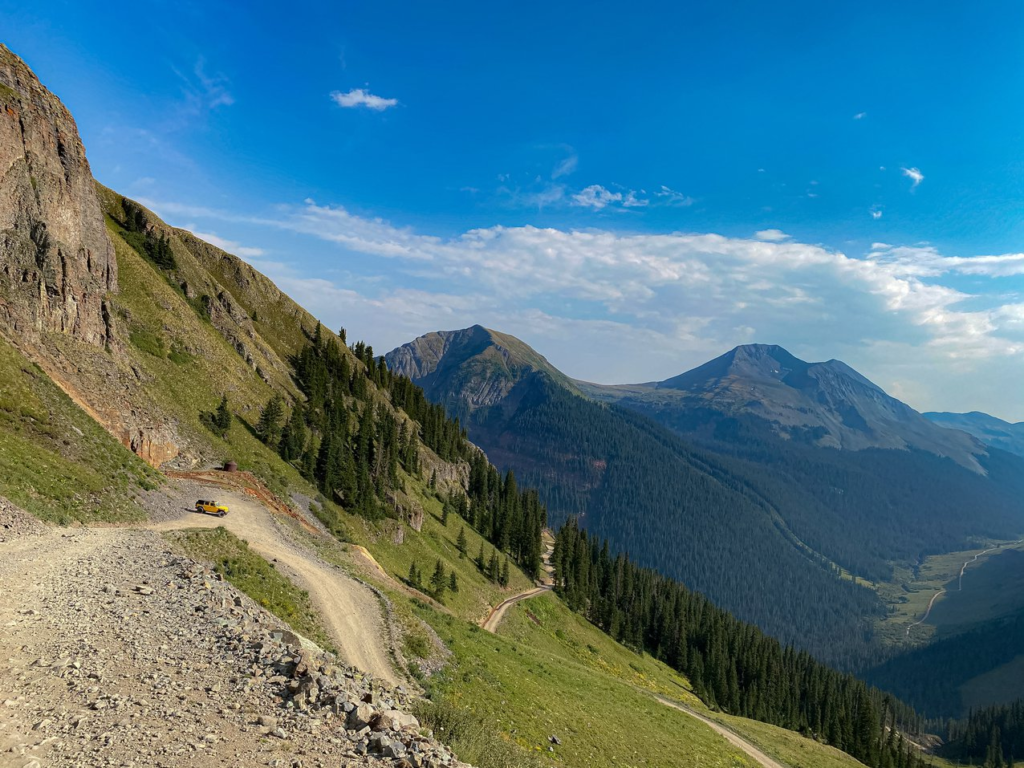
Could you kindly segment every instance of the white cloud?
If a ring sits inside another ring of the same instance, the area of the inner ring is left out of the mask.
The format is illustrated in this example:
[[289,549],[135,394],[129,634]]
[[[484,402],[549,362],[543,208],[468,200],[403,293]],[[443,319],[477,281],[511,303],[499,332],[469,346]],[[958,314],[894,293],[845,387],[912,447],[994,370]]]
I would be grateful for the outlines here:
[[695,202],[693,198],[684,194],[674,190],[665,185],[661,185],[660,190],[654,194],[665,205],[680,207],[689,207]]
[[556,165],[551,174],[551,178],[555,179],[572,174],[576,169],[578,165],[578,156],[573,154],[563,159]]
[[883,214],[881,210],[874,209],[876,210],[870,210],[870,214],[873,219],[877,220],[881,218]]
[[174,113],[167,120],[162,127],[163,132],[194,127],[194,120],[220,108],[233,105],[235,100],[229,89],[231,81],[221,73],[208,74],[205,58],[199,55],[190,72],[172,66],[172,70],[181,82],[182,100],[175,105]]
[[616,192],[612,192],[600,185],[595,184],[587,187],[572,196],[575,205],[593,208],[597,210],[603,209],[610,204],[623,201],[623,194]]
[[363,107],[376,111],[383,111],[398,104],[398,100],[394,98],[386,98],[373,94],[363,88],[358,88],[345,92],[335,91],[330,94],[331,99],[339,106],[345,108],[356,108]]
[[198,57],[193,71],[201,86],[204,94],[207,108],[214,109],[220,106],[229,106],[234,104],[234,98],[228,90],[229,81],[223,74],[207,75],[205,67],[205,61],[204,57]]
[[856,113],[853,117],[854,120],[861,120],[867,116],[867,112],[858,112],[860,113]]
[[906,168],[908,167],[901,167],[901,171],[904,176],[910,178],[912,181],[912,185],[911,189],[915,189],[925,178],[922,172],[918,168],[914,167]]
[[758,231],[755,234],[756,239],[764,241],[775,242],[780,242],[790,239],[790,236],[778,229],[768,229],[764,230]]
[[622,207],[645,207],[649,205],[650,201],[646,198],[638,198],[636,192],[630,189],[622,199]]
[[183,228],[189,231],[198,238],[227,252],[242,257],[253,258],[257,258],[265,255],[265,251],[260,248],[243,246],[239,242],[223,238],[213,233],[197,231],[194,225],[185,225]]

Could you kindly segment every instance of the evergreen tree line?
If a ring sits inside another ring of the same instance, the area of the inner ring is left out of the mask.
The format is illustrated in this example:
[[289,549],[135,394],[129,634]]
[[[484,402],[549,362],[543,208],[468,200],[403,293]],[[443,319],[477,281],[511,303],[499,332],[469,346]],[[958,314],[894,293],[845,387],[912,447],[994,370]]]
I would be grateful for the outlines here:
[[[401,488],[400,469],[413,476],[420,476],[419,453],[420,441],[449,461],[469,457],[470,479],[468,494],[455,491],[445,501],[445,515],[454,510],[500,551],[507,552],[529,575],[539,575],[541,562],[541,533],[546,523],[546,512],[534,491],[519,492],[513,474],[501,475],[480,452],[472,448],[458,422],[448,419],[442,407],[427,403],[421,390],[404,377],[395,376],[373,355],[372,348],[360,342],[351,347],[355,360],[317,325],[308,344],[293,359],[295,381],[306,398],[305,403],[296,403],[288,415],[283,397],[275,394],[263,408],[255,429],[260,439],[293,464],[330,499],[369,519],[379,519],[395,511],[395,492]],[[394,410],[379,396],[382,390],[390,393]],[[436,489],[436,477],[432,476],[431,486]]]
[[439,558],[428,581],[424,583],[423,573],[415,560],[411,563],[407,582],[410,586],[420,591],[426,592],[439,602],[444,603],[445,592],[458,593],[459,589],[457,576],[454,569],[448,572]]
[[609,539],[614,551],[630,552],[639,564],[678,579],[739,617],[833,665],[851,669],[878,663],[883,649],[874,639],[870,618],[883,615],[883,605],[871,590],[839,577],[834,568],[808,554],[788,537],[774,507],[739,481],[710,454],[695,447],[642,415],[581,398],[540,374],[518,385],[522,395],[513,413],[506,403],[473,411],[466,422],[472,439],[506,470],[514,470],[521,485],[536,487],[555,528],[572,515],[579,515],[592,535]]
[[[1024,647],[1024,610],[1014,615],[981,624],[964,633],[938,640],[923,647],[912,649],[863,673],[864,680],[888,691],[914,707],[918,712],[931,719],[960,718],[966,713],[961,691],[965,683],[1015,659]],[[1024,753],[1017,753],[1017,758],[1024,757]],[[1012,551],[1000,556],[1006,558]]]
[[947,743],[943,749],[944,756],[963,764],[984,766],[984,768],[1012,768],[1016,759],[1024,758],[1024,699],[1019,699],[1011,704],[991,707],[972,712],[965,720],[951,721],[947,728]]
[[622,554],[611,556],[607,541],[601,544],[571,519],[558,532],[553,556],[558,594],[573,608],[621,643],[655,657],[688,676],[698,696],[713,708],[797,731],[841,749],[872,768],[916,768],[925,764],[910,745],[903,741],[902,732],[918,732],[921,722],[912,709],[851,676],[826,667],[806,652],[785,647],[753,625],[739,621],[701,595],[651,569],[638,567]]
[[[644,414],[715,455],[715,462],[747,491],[771,502],[799,540],[849,571],[872,581],[892,579],[892,562],[912,563],[924,556],[971,548],[975,540],[1015,538],[1019,528],[1020,499],[1024,491],[1024,474],[1020,458],[998,451],[979,458],[987,472],[975,473],[949,460],[921,450],[899,451],[875,449],[855,451],[823,450],[796,435],[785,441],[775,434],[769,423],[752,415],[725,419],[712,411],[647,410]],[[965,515],[963,509],[977,510],[977,514]]]
[[122,206],[124,213],[124,219],[122,223],[122,234],[125,240],[138,252],[149,259],[158,267],[165,270],[175,270],[177,265],[168,238],[162,232],[158,237],[149,226],[148,217],[144,209],[133,201],[122,197]]

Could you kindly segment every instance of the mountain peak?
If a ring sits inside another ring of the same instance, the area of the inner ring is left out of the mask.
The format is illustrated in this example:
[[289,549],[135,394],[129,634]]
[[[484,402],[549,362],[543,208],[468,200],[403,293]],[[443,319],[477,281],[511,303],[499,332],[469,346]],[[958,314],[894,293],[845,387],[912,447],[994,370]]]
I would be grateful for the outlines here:
[[821,447],[855,450],[874,448],[897,449],[919,449],[950,458],[975,471],[982,471],[975,457],[985,449],[968,435],[940,429],[907,405],[894,398],[840,359],[811,363],[801,360],[777,344],[749,344],[740,346],[690,371],[657,383],[622,387],[583,386],[588,395],[663,414],[673,413],[673,423],[702,424],[728,419],[754,419],[785,439],[808,442]]
[[385,361],[391,370],[418,383],[430,397],[443,398],[442,393],[460,392],[470,408],[485,407],[500,401],[522,381],[536,375],[545,377],[573,391],[577,391],[574,383],[554,367],[538,352],[516,337],[476,324],[464,329],[428,333],[386,354]]
[[688,390],[698,386],[706,386],[709,381],[722,381],[731,377],[744,378],[762,381],[780,381],[793,372],[801,372],[807,370],[808,364],[798,359],[781,346],[765,344],[739,345],[726,353],[696,368],[656,384],[657,389],[671,389]]

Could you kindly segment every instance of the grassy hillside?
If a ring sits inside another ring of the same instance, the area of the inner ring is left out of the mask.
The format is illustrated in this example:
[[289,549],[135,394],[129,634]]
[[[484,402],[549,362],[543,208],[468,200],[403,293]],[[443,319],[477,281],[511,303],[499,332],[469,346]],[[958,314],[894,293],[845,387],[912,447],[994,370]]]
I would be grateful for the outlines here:
[[118,522],[139,519],[144,515],[134,498],[135,490],[156,487],[161,481],[159,475],[122,446],[54,384],[44,372],[0,338],[0,494],[44,520],[64,524],[72,522]]
[[[430,650],[421,632],[424,624],[432,628],[452,653],[441,672],[423,681],[433,699],[464,714],[470,711],[495,727],[519,748],[517,763],[491,763],[473,750],[481,748],[477,739],[467,739],[471,751],[461,756],[480,765],[526,765],[530,753],[543,764],[586,767],[596,765],[651,766],[754,766],[753,761],[697,720],[656,702],[654,693],[674,698],[704,713],[711,714],[692,693],[687,679],[660,662],[621,646],[548,593],[510,608],[496,636],[477,627],[484,608],[529,585],[527,578],[517,571],[508,590],[500,590],[481,576],[469,558],[460,558],[454,544],[463,521],[453,513],[446,528],[440,524],[440,504],[421,480],[410,480],[409,487],[429,511],[421,533],[406,529],[404,543],[397,547],[384,532],[353,517],[347,520],[355,541],[365,545],[387,572],[400,582],[412,560],[433,562],[438,559],[459,574],[460,595],[440,606],[397,587],[393,581],[367,575],[390,599],[396,616],[419,641],[405,651],[417,663],[428,664],[425,658],[415,658],[415,649]],[[794,768],[855,768],[861,764],[846,754],[784,729],[738,718],[721,717],[727,726]],[[481,539],[468,529],[471,553]],[[554,734],[563,743],[553,746],[548,739]]]

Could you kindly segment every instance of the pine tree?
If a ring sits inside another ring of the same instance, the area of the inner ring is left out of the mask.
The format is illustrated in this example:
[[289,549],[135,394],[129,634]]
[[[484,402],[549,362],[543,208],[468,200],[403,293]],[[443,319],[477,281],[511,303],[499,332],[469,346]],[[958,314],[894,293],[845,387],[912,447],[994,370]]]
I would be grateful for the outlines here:
[[453,569],[450,574],[448,588],[452,593],[457,593],[459,589],[456,573]]
[[466,556],[467,548],[467,539],[464,525],[460,530],[457,540],[457,548],[460,554],[460,558],[464,558]]
[[282,428],[281,424],[284,413],[284,400],[279,394],[275,393],[263,408],[256,429],[257,434],[264,443],[273,448],[277,448],[281,438]]
[[447,527],[450,510],[450,505],[447,501],[443,504],[442,513],[442,519],[441,521],[443,526]]
[[492,550],[492,552],[488,567],[487,575],[492,582],[497,582],[500,577],[500,566],[496,550]]
[[413,587],[417,589],[421,589],[421,575],[419,570],[415,561],[413,561],[410,566],[408,578],[408,583]]
[[479,551],[477,557],[475,561],[478,568],[481,572],[484,572],[486,566],[486,562],[484,552],[484,547],[483,540],[481,540],[480,545]]
[[443,595],[446,588],[448,580],[446,574],[445,569],[440,559],[436,561],[435,568],[430,580],[431,594],[439,601],[443,600]]
[[292,461],[301,457],[305,446],[307,433],[304,410],[301,404],[296,403],[291,415],[283,429],[279,445],[279,453],[285,461]]
[[228,399],[225,393],[213,417],[213,423],[218,433],[222,437],[226,436],[232,423],[232,415],[228,406]]
[[509,561],[506,557],[504,560],[499,578],[499,584],[503,587],[508,587],[510,580]]

